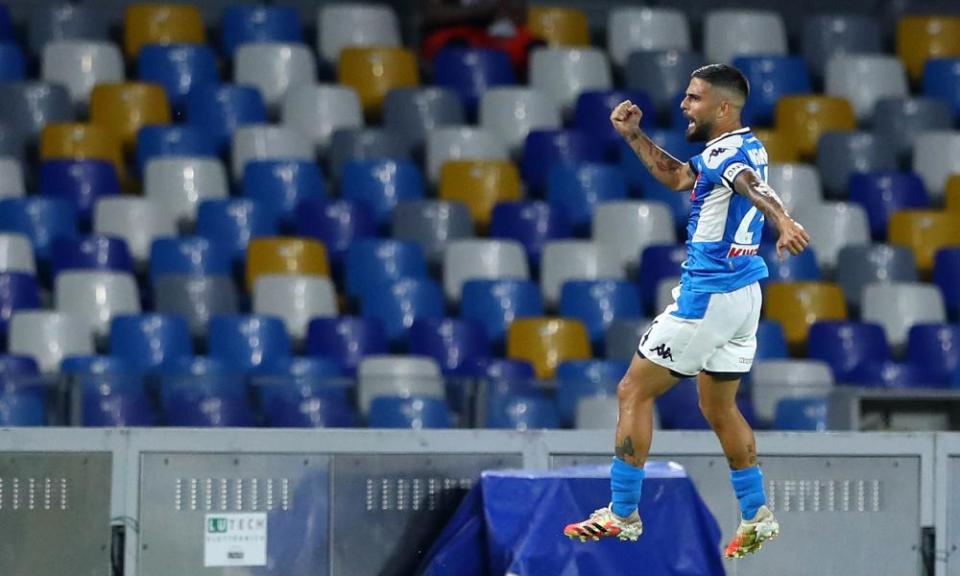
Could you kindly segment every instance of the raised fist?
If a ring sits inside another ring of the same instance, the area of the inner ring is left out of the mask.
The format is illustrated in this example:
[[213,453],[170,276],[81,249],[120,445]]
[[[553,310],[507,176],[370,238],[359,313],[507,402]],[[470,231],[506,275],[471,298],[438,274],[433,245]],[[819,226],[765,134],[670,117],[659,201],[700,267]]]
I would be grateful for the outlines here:
[[638,130],[642,116],[642,112],[639,107],[634,104],[629,100],[625,100],[616,106],[611,113],[610,120],[617,132],[622,136],[626,136],[634,133]]

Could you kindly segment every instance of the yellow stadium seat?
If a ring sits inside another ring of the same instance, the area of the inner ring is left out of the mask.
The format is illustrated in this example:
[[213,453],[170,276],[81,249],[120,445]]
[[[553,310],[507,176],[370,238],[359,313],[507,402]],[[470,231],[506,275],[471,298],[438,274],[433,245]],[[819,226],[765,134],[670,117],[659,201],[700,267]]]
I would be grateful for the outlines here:
[[137,132],[145,125],[169,124],[171,120],[171,110],[164,89],[156,84],[132,82],[97,84],[91,93],[90,106],[91,123],[105,127],[112,132],[127,152],[132,152],[136,143]]
[[944,192],[947,211],[956,213],[960,213],[960,174],[954,174],[949,177],[946,183]]
[[252,291],[256,278],[265,274],[302,274],[329,277],[329,266],[325,245],[318,241],[304,238],[290,237],[262,237],[253,239],[248,243],[246,262],[246,281],[248,290]]
[[797,282],[795,283],[771,283],[767,285],[765,303],[764,301],[765,314],[768,319],[778,321],[782,324],[788,344],[795,351],[802,351],[806,345],[809,329],[813,323],[824,320],[843,320],[847,318],[847,311],[843,292],[839,286],[832,283],[810,282]]
[[528,26],[532,35],[545,41],[550,47],[577,47],[590,45],[590,34],[587,16],[581,11],[576,9],[553,6],[531,6],[528,11]]
[[912,80],[916,81],[921,79],[926,61],[931,58],[953,57],[960,56],[960,16],[930,16],[912,15],[901,18],[897,25],[896,40],[896,51]]
[[919,273],[927,276],[932,272],[935,254],[941,248],[960,245],[960,214],[948,211],[918,210],[904,210],[893,213],[889,222],[888,235],[890,243],[904,246],[913,250]]
[[584,326],[579,320],[561,318],[536,317],[518,319],[510,324],[507,337],[507,357],[529,361],[534,367],[538,379],[550,379],[554,377],[557,365],[568,360],[588,359],[592,357],[588,335]]
[[795,141],[786,137],[780,132],[772,130],[757,129],[752,132],[763,144],[768,154],[769,162],[786,163],[795,163],[800,161],[799,152]]
[[834,131],[856,130],[856,121],[853,109],[849,102],[843,98],[817,95],[796,95],[782,97],[778,100],[775,110],[775,124],[778,131],[787,139],[794,142],[801,157],[809,160],[815,157],[818,140],[823,133]]
[[115,135],[109,130],[99,125],[76,123],[48,124],[41,133],[40,146],[40,160],[59,159],[90,160],[102,160],[114,162],[119,174],[125,173],[120,144]]
[[383,101],[388,91],[395,88],[418,86],[420,81],[416,58],[412,52],[406,49],[390,47],[346,47],[341,52],[338,67],[338,76],[341,83],[354,89],[358,95],[365,114],[372,119],[379,118]]
[[124,34],[124,47],[127,58],[135,59],[144,44],[172,44],[176,43],[201,44],[206,43],[206,37],[203,19],[196,6],[185,4],[167,4],[144,3],[128,5],[125,13]]
[[520,177],[517,169],[512,162],[504,160],[447,161],[441,168],[439,195],[440,199],[463,202],[468,206],[473,220],[481,230],[485,230],[489,224],[494,206],[499,202],[520,199],[522,195]]

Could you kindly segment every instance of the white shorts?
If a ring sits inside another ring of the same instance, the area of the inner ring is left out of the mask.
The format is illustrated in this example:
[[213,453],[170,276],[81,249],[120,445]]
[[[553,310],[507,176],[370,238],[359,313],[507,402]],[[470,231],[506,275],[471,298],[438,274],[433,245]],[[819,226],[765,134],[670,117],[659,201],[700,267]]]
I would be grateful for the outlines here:
[[647,331],[640,339],[638,351],[642,356],[659,365],[666,367],[680,377],[692,377],[702,371],[734,377],[750,372],[756,350],[756,337],[762,302],[761,290],[757,282],[728,293],[693,293],[678,286],[672,291],[675,301],[656,317]]

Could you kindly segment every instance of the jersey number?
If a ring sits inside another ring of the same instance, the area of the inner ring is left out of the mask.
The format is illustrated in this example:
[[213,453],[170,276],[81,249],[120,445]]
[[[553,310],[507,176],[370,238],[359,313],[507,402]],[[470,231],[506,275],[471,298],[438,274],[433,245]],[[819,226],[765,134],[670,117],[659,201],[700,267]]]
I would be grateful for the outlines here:
[[[740,245],[749,245],[753,244],[753,234],[750,230],[754,219],[758,212],[756,206],[752,206],[746,213],[740,223],[735,234],[734,243]],[[760,218],[763,218],[762,213]]]

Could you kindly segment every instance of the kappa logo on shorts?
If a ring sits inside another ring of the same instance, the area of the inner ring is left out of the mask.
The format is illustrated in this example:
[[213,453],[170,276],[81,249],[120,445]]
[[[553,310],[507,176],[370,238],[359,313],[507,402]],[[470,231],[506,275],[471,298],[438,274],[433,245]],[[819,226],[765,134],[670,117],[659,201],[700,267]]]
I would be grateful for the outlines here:
[[668,347],[662,343],[656,347],[648,349],[649,351],[654,352],[662,359],[668,359],[672,362],[674,362],[674,358],[672,356],[672,349]]

